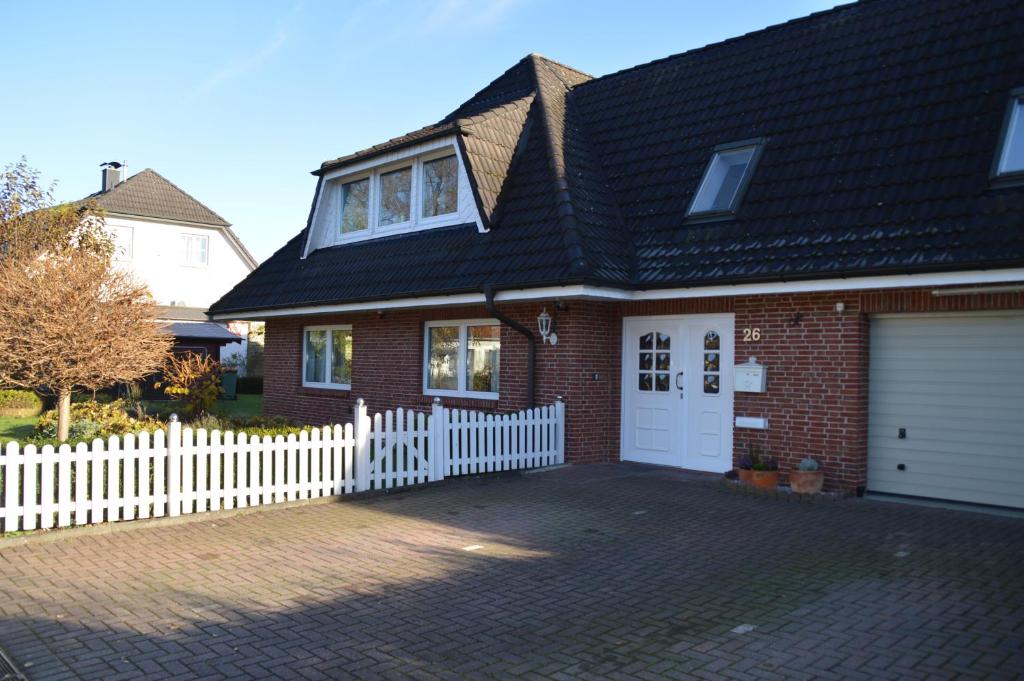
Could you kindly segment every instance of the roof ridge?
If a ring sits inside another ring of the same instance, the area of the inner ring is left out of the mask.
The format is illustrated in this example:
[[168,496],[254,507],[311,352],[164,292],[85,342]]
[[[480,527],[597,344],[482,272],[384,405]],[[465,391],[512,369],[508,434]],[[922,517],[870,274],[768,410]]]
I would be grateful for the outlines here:
[[148,167],[115,186],[114,190],[121,184],[125,184],[130,180],[144,173],[149,172],[165,182],[178,191],[182,193],[208,211],[223,222],[227,226],[232,225],[226,219],[201,201],[155,170],[150,167]]
[[874,4],[880,0],[853,0],[825,10],[821,10],[801,17],[774,24],[739,35],[730,37],[725,39],[644,63],[631,66],[614,72],[591,78],[580,86],[609,80],[636,71],[664,64],[679,59],[741,41],[761,34],[765,34],[798,24],[819,19],[824,15],[834,14],[868,4]]
[[530,58],[541,60],[549,64],[553,64],[587,77],[589,79],[594,79],[598,77],[596,76],[560,61],[552,59],[536,52],[533,52],[523,59]]
[[569,273],[586,276],[592,269],[587,259],[569,187],[564,156],[564,144],[559,144],[554,128],[557,123],[549,97],[551,93],[546,90],[540,70],[544,68],[569,92],[564,83],[544,60],[537,55],[530,55],[537,91],[535,102],[539,107],[540,118],[543,123],[543,135],[548,154],[548,163],[555,185],[555,199],[557,206],[557,223],[562,229],[563,242],[569,259]]

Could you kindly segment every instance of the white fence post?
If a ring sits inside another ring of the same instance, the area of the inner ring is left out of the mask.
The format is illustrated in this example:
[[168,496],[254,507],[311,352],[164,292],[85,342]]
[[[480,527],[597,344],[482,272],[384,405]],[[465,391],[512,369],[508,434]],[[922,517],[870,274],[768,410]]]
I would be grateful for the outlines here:
[[444,416],[444,410],[440,398],[435,397],[432,402],[432,408],[429,423],[429,481],[439,481],[444,479],[445,461],[444,463],[445,449],[443,445],[446,435]]
[[556,464],[564,464],[565,460],[565,404],[562,396],[557,396],[555,403],[556,429]]
[[370,433],[371,429],[364,398],[357,398],[354,418],[355,452],[355,492],[368,490],[370,486]]
[[181,425],[176,414],[171,414],[168,421],[167,436],[168,485],[167,494],[168,503],[167,515],[172,517],[181,516],[181,483],[182,467],[181,436]]

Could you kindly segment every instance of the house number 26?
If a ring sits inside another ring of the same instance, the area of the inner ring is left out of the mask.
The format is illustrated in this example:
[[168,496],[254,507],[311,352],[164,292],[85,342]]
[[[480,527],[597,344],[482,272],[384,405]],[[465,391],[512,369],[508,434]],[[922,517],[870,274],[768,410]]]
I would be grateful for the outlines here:
[[761,332],[760,328],[747,328],[743,330],[743,342],[755,342],[760,341],[761,337]]

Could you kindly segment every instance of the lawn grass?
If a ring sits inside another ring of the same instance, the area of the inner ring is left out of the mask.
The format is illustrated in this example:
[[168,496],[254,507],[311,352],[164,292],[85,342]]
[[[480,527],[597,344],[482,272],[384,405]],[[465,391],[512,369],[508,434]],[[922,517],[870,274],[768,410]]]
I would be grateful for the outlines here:
[[5,443],[11,440],[23,441],[32,435],[37,417],[24,417],[20,418],[8,417],[0,417],[0,443]]
[[263,396],[252,394],[238,394],[236,400],[219,400],[214,409],[214,414],[230,417],[250,417],[262,415]]

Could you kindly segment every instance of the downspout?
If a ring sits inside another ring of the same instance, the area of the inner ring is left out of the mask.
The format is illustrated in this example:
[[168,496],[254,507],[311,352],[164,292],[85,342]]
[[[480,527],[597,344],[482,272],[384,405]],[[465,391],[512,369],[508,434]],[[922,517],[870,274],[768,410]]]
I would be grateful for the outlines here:
[[486,286],[482,289],[485,296],[485,305],[490,315],[507,325],[522,335],[527,339],[527,408],[532,409],[535,405],[535,363],[536,345],[535,338],[531,330],[500,312],[496,307],[494,301],[495,291],[492,286]]

